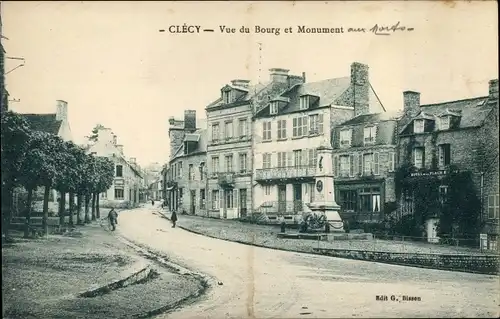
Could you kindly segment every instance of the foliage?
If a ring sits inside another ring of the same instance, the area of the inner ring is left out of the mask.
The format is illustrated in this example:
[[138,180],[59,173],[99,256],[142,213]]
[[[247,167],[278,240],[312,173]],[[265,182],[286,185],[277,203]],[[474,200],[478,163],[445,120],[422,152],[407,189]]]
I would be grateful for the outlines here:
[[96,182],[95,192],[100,193],[107,191],[111,187],[113,183],[114,177],[114,163],[110,159],[103,157],[95,157],[96,164],[95,162],[96,168],[96,175],[98,178]]
[[89,142],[96,142],[98,140],[98,136],[99,130],[106,128],[103,125],[99,124],[97,124],[92,130],[91,135],[85,137],[87,138]]

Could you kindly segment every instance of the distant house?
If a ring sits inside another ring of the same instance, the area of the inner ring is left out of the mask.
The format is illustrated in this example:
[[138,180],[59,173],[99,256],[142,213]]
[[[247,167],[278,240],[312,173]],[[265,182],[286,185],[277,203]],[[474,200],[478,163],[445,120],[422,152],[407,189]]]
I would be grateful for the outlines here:
[[144,187],[143,175],[140,168],[137,164],[135,158],[127,159],[123,152],[123,145],[117,144],[117,136],[108,128],[102,128],[98,130],[98,136],[95,142],[87,147],[87,153],[97,156],[109,158],[115,165],[114,173],[115,177],[112,186],[105,192],[101,193],[100,198],[100,204],[103,206],[116,206],[137,205],[141,200],[141,194]]

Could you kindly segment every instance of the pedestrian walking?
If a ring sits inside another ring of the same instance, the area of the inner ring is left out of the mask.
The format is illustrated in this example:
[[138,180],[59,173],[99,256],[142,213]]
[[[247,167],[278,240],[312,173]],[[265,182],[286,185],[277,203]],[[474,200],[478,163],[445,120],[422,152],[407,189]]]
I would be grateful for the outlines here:
[[152,202],[152,206],[154,206],[154,200],[150,201]]
[[114,231],[115,231],[116,227],[118,214],[117,213],[113,207],[108,214],[108,219],[111,226],[111,230]]
[[175,228],[177,219],[177,215],[175,209],[173,212],[172,210],[171,218],[172,224],[172,228]]

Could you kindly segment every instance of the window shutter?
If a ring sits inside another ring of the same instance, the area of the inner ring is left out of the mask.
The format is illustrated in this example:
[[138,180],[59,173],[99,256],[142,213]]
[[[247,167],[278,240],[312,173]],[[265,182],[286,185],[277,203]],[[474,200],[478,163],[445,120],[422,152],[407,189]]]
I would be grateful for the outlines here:
[[302,157],[302,164],[304,167],[308,165],[308,156],[309,154],[307,149],[304,150],[303,149],[301,153]]
[[309,149],[309,164],[307,164],[311,167],[315,166],[314,159],[314,151],[316,150],[312,149]]
[[352,145],[352,141],[353,131],[351,128],[348,132],[348,141],[349,141],[348,145],[350,146]]
[[359,154],[359,161],[358,166],[360,175],[363,175],[364,173],[363,166],[364,158],[363,154]]
[[349,164],[350,168],[349,169],[349,173],[351,177],[354,176],[354,168],[355,164],[354,159],[354,155],[350,155],[349,158]]
[[288,152],[286,156],[287,156],[287,165],[288,167],[292,167],[294,163],[293,162],[293,157],[294,159],[293,152]]
[[319,134],[323,134],[323,115],[321,112],[318,116],[318,132]]
[[220,189],[218,193],[219,193],[219,209],[222,210],[224,206],[224,196],[225,198],[224,190],[222,189]]
[[238,208],[239,206],[238,195],[238,191],[239,190],[235,189],[233,191],[233,208]]
[[304,116],[303,119],[303,130],[302,135],[304,136],[309,134],[308,117],[309,116]]
[[293,118],[293,137],[296,137],[297,135],[297,118]]
[[379,154],[380,153],[376,152],[374,154],[374,175],[379,175]]

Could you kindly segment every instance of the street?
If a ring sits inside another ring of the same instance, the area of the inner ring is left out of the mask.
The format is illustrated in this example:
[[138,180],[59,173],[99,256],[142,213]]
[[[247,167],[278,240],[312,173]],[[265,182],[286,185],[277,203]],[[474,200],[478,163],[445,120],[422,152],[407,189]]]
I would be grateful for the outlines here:
[[[214,278],[211,289],[198,301],[175,312],[163,315],[164,318],[302,318],[351,317],[498,317],[499,302],[497,291],[499,282],[498,277],[465,273],[415,268],[271,250],[218,240],[191,233],[178,228],[171,228],[171,223],[156,212],[158,208],[143,208],[120,213],[117,234],[128,240],[168,256],[171,261]],[[418,297],[411,301],[403,301],[403,296]],[[182,214],[177,224],[182,225]]]

